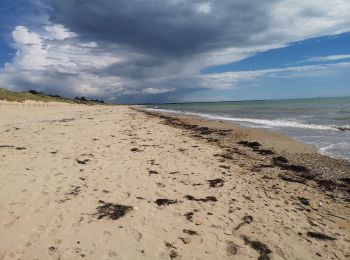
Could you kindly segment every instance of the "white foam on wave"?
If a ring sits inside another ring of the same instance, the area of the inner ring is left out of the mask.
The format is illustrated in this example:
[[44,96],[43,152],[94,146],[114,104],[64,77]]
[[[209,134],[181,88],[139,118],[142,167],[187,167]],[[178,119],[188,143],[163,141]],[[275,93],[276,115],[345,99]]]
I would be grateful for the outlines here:
[[336,158],[343,158],[349,160],[350,160],[350,153],[348,152],[350,148],[350,143],[348,142],[339,142],[341,143],[337,143],[322,147],[319,148],[320,153],[326,155]]
[[261,127],[271,128],[276,127],[281,127],[300,128],[305,129],[322,130],[326,130],[339,131],[338,127],[329,125],[325,125],[307,124],[296,121],[288,120],[270,120],[262,119],[242,118],[238,118],[227,116],[221,116],[209,114],[181,111],[166,109],[150,108],[146,108],[146,110],[151,111],[155,111],[176,114],[181,114],[197,116],[210,119],[230,121],[237,122],[242,122],[255,124]]

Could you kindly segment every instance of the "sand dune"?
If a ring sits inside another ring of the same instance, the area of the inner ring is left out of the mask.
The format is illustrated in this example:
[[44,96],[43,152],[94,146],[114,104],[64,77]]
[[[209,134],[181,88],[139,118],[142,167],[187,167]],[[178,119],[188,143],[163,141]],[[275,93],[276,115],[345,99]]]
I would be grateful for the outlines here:
[[[142,113],[125,106],[90,106],[71,105],[42,107],[1,106],[0,112],[0,259],[345,259],[350,257],[350,247],[349,202],[336,196],[330,196],[312,184],[286,181],[277,176],[291,170],[268,165],[264,156],[243,145],[235,147],[228,155],[228,148],[192,135],[189,129],[172,127],[164,123],[164,119]],[[253,168],[260,164],[259,171]]]

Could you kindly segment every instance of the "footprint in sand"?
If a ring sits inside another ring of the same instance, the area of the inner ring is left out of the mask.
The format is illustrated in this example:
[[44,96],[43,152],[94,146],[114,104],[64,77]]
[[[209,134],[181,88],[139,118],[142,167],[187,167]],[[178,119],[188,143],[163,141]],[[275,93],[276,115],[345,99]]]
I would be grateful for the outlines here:
[[142,238],[142,234],[136,230],[132,230],[131,233],[131,234],[135,241],[139,242]]

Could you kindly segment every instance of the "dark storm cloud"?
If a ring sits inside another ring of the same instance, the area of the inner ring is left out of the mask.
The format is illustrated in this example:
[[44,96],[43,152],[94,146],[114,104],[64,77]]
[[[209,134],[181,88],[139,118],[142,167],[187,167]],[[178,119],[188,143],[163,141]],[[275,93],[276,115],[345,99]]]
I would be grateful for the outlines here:
[[51,11],[50,16],[52,21],[64,25],[71,30],[90,40],[101,42],[101,41],[118,44],[130,47],[142,52],[164,56],[186,56],[225,47],[248,45],[252,44],[251,35],[262,31],[267,28],[269,20],[268,15],[269,5],[276,1],[231,0],[209,1],[210,9],[207,13],[199,11],[199,6],[208,3],[199,1],[174,1],[154,0],[150,1],[142,0],[90,0],[86,1],[76,0],[65,1],[59,0],[50,0]]

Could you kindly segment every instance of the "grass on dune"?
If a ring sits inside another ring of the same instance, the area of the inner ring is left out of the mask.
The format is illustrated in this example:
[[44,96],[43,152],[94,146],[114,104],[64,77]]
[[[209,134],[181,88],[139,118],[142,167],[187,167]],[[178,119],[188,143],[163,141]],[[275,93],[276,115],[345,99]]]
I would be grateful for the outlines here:
[[99,102],[83,99],[85,100],[75,99],[71,99],[63,97],[56,95],[47,95],[43,93],[34,91],[18,92],[10,91],[3,88],[0,88],[0,100],[4,100],[12,102],[23,102],[26,100],[45,102],[62,102],[76,104],[101,104],[101,102]]

